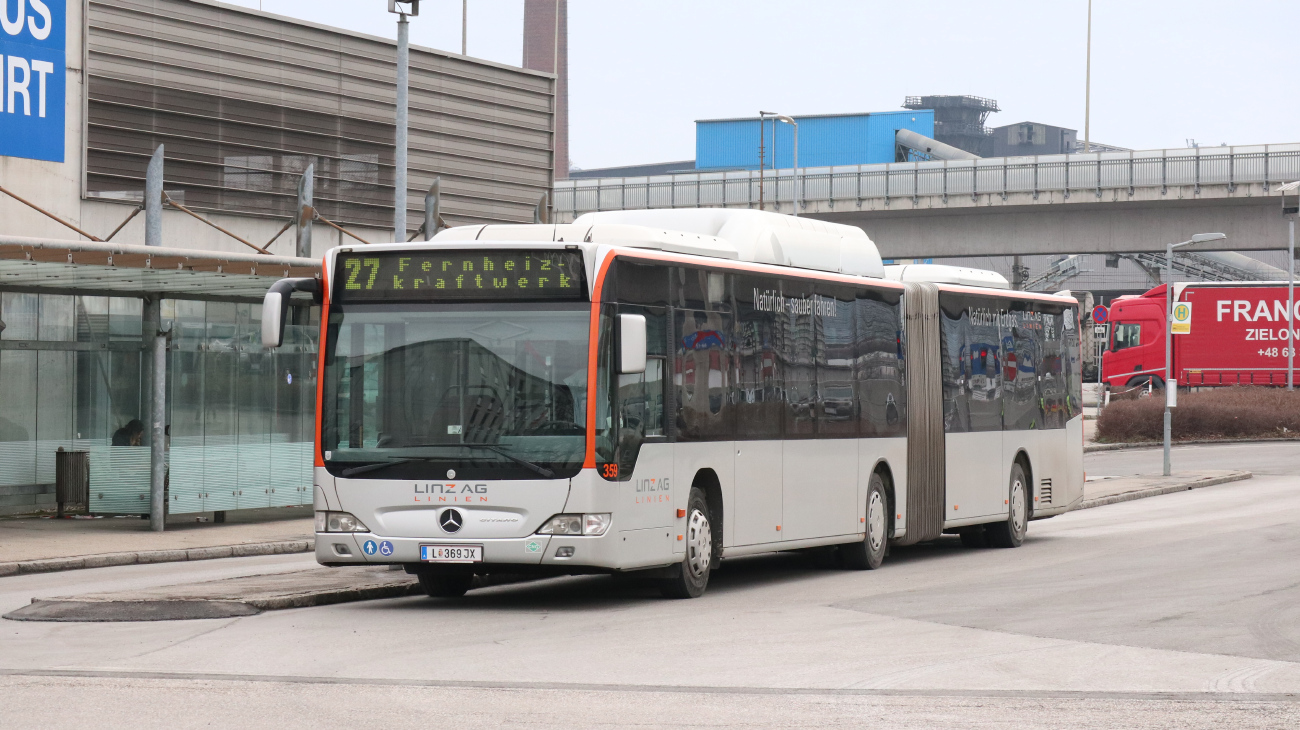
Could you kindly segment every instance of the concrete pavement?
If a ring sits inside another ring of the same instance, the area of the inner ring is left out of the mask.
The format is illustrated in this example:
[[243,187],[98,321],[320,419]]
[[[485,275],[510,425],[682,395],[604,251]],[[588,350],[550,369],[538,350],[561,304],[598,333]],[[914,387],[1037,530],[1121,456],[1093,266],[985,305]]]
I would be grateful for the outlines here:
[[[708,594],[695,601],[665,601],[641,584],[594,575],[475,590],[457,602],[414,597],[272,612],[235,619],[93,624],[0,622],[0,726],[58,728],[93,722],[101,727],[313,726],[412,727],[416,725],[578,727],[646,725],[973,727],[1102,727],[1281,728],[1300,726],[1300,598],[1294,567],[1300,562],[1300,445],[1179,448],[1174,468],[1250,468],[1250,480],[1084,510],[1032,523],[1025,545],[1016,550],[964,549],[955,538],[893,551],[881,570],[861,573],[819,568],[806,554],[760,556],[725,562]],[[15,609],[38,597],[132,588],[310,566],[310,555],[296,555],[100,569],[0,579],[0,612]],[[1161,454],[1157,451],[1089,454],[1089,474],[1151,473]]]
[[[145,621],[209,619],[251,615],[264,610],[277,610],[420,594],[415,578],[388,569],[355,567],[338,569],[325,568],[195,582],[133,590],[111,591],[41,599],[4,615],[7,619],[27,621]],[[1206,470],[1197,472],[1181,472],[1170,477],[1132,476],[1089,476],[1081,509],[1249,479],[1250,471]]]
[[207,559],[245,555],[310,551],[314,545],[314,530],[311,506],[231,512],[225,523],[196,522],[193,515],[169,517],[164,533],[150,532],[148,521],[135,518],[72,519],[38,518],[0,519],[0,576],[15,574],[141,563]]

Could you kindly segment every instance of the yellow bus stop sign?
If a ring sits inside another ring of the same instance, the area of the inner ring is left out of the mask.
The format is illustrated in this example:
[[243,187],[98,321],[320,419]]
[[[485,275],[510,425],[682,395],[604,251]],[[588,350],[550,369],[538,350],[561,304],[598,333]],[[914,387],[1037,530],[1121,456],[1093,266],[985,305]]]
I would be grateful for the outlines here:
[[1191,320],[1192,304],[1189,302],[1177,302],[1174,306],[1172,317],[1171,332],[1174,334],[1189,334],[1191,329]]

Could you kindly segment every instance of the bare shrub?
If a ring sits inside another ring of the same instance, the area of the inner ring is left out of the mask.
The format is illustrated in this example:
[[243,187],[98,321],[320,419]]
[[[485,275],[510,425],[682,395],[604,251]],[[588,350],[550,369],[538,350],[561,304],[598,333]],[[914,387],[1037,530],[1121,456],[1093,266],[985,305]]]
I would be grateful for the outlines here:
[[[1180,393],[1177,407],[1173,409],[1172,436],[1175,440],[1221,438],[1268,437],[1300,435],[1300,392],[1288,392],[1280,388],[1239,386],[1212,389],[1194,393]],[[1156,396],[1114,401],[1103,409],[1097,423],[1097,441],[1110,442],[1156,441],[1163,439],[1163,393],[1157,392]]]

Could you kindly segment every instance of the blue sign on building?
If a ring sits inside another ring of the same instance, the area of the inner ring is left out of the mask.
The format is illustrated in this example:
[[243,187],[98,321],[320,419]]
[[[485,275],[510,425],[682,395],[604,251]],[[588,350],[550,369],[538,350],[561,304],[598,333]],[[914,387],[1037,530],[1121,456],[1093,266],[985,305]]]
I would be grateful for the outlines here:
[[0,155],[58,162],[64,162],[66,66],[66,0],[0,0]]

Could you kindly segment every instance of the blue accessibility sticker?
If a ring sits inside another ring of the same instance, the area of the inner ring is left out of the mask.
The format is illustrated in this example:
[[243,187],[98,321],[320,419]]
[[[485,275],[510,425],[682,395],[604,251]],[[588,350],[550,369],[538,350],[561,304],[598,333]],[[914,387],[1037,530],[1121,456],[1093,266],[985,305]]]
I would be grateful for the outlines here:
[[380,554],[386,557],[391,556],[394,551],[393,544],[388,541],[382,541],[379,546],[379,550]]
[[377,551],[378,547],[375,541],[371,540],[367,540],[363,546],[363,550],[366,555],[374,555]]

